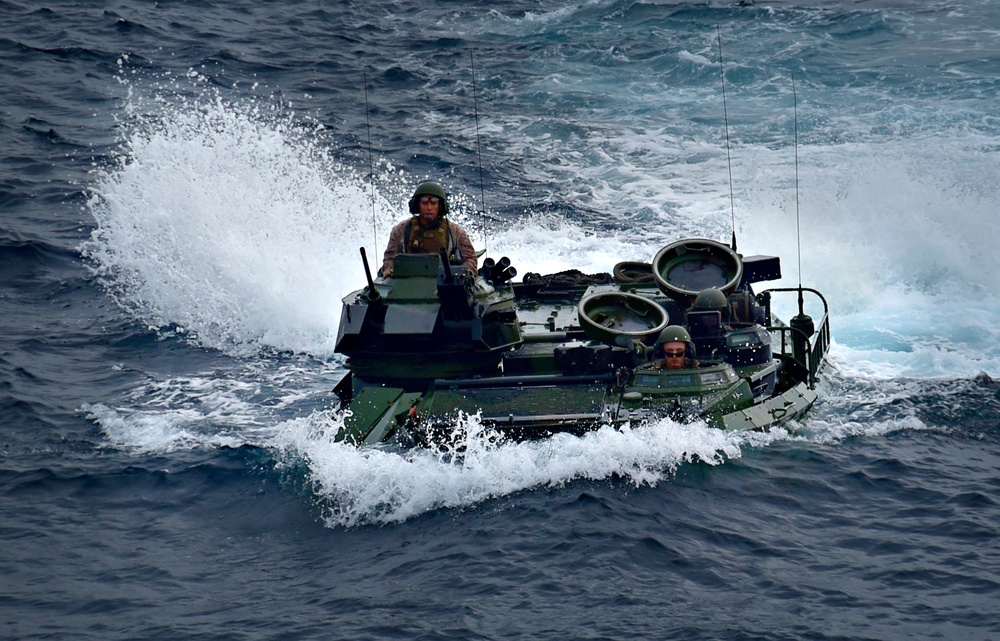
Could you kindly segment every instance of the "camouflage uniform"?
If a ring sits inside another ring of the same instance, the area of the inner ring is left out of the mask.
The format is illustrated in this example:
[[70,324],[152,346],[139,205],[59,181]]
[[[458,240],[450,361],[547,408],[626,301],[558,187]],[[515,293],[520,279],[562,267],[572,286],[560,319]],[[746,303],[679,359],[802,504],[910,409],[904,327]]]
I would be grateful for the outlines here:
[[445,218],[440,219],[438,224],[430,228],[425,228],[420,225],[418,216],[414,216],[395,225],[392,230],[383,258],[382,273],[384,277],[392,274],[394,258],[401,253],[439,253],[440,249],[446,249],[453,264],[459,261],[473,273],[478,271],[478,259],[474,248],[467,234],[461,226]]

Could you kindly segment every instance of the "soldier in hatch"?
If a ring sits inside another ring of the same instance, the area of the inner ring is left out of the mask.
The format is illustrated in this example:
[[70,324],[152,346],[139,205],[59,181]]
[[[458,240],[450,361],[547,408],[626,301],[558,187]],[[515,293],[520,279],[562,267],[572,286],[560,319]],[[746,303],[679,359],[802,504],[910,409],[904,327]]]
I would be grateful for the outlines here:
[[396,224],[392,230],[384,255],[381,275],[386,278],[393,275],[395,257],[401,253],[427,253],[438,254],[442,249],[446,250],[451,264],[464,265],[474,275],[478,269],[478,260],[476,252],[466,232],[456,223],[446,218],[449,210],[445,192],[439,184],[428,181],[418,186],[409,202],[409,210],[413,217]]
[[685,369],[698,367],[698,362],[693,358],[694,350],[694,345],[689,333],[684,327],[677,325],[670,325],[662,330],[654,348],[654,360],[650,367],[652,369]]

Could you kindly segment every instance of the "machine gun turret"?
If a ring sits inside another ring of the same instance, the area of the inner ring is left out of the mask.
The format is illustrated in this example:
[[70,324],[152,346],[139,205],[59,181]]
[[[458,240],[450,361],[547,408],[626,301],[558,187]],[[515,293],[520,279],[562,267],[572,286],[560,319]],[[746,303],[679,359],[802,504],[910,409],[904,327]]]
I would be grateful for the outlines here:
[[365,294],[369,303],[375,305],[384,305],[381,295],[375,287],[368,262],[365,248],[362,246],[360,249],[363,265],[367,282],[367,289]]

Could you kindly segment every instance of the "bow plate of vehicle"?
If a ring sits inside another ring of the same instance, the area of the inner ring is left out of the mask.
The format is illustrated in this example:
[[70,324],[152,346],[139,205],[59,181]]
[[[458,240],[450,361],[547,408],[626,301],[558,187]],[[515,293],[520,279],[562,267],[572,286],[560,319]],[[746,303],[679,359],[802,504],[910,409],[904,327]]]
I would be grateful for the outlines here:
[[[619,263],[612,274],[585,275],[575,270],[547,276],[527,273],[519,284],[509,259],[486,260],[477,274],[433,254],[398,255],[392,277],[373,279],[362,248],[367,286],[345,297],[335,351],[346,356],[347,375],[335,386],[345,424],[337,439],[359,445],[379,443],[432,446],[453,431],[460,412],[479,416],[483,425],[511,439],[543,438],[557,432],[583,433],[605,425],[636,424],[665,417],[730,429],[762,429],[803,415],[817,398],[815,384],[830,344],[828,304],[820,292],[803,286],[755,290],[756,285],[781,278],[780,259],[773,256],[743,256],[728,245],[702,237],[673,242],[657,252],[650,263]],[[666,369],[658,337],[679,327],[690,342],[685,368]],[[798,313],[785,325],[770,310],[777,297],[797,297]],[[813,298],[823,313],[816,322],[802,310],[804,297]]]

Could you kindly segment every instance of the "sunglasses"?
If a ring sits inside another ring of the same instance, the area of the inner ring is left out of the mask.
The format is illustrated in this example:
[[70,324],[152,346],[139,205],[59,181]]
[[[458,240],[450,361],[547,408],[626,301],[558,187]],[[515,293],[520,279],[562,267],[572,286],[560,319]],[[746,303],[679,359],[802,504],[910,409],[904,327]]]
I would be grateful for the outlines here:
[[439,198],[435,196],[424,196],[420,198],[420,204],[427,204],[429,203],[436,204],[439,202]]
[[666,357],[676,358],[677,357],[681,357],[685,355],[685,350],[675,351],[666,351],[665,349],[664,353]]

